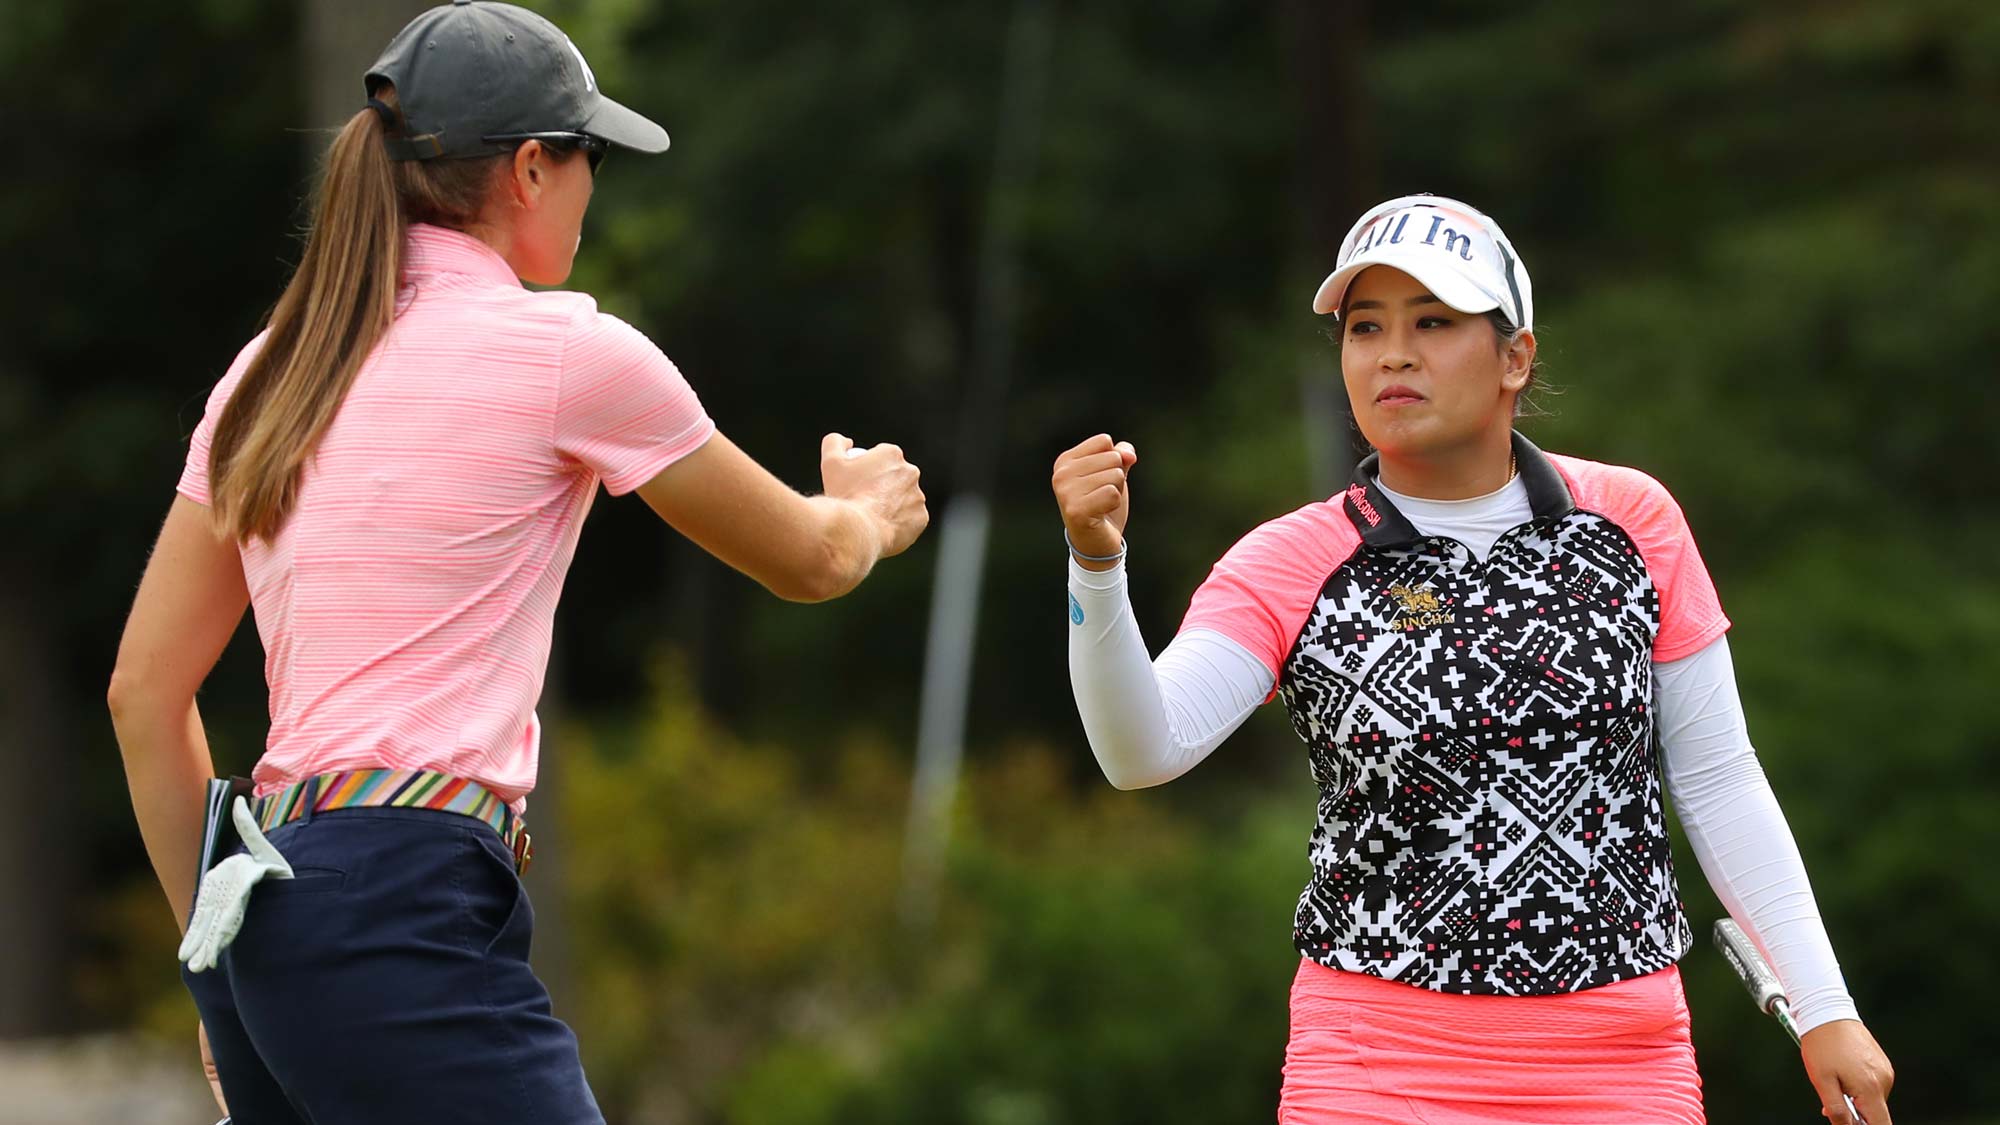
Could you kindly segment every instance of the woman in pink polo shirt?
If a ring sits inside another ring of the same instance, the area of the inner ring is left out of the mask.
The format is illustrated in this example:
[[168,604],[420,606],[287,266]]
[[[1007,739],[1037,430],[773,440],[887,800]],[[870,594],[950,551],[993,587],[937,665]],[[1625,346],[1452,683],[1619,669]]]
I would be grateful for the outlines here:
[[1152,661],[1130,613],[1123,565],[1133,447],[1101,434],[1062,454],[1052,476],[1071,551],[1069,660],[1077,706],[1101,769],[1121,789],[1161,784],[1194,767],[1264,702],[1282,696],[1321,794],[1308,849],[1313,873],[1299,901],[1291,939],[1300,954],[1278,1120],[1303,1123],[1699,1123],[1704,1116],[1677,963],[1694,941],[1676,886],[1662,797],[1662,775],[1710,885],[1779,971],[1802,1029],[1804,1067],[1830,1120],[1850,1125],[1848,1096],[1871,1125],[1887,1125],[1891,1069],[1849,999],[1792,838],[1747,736],[1724,634],[1729,626],[1679,507],[1659,483],[1636,470],[1543,453],[1513,429],[1517,401],[1536,376],[1532,285],[1499,225],[1461,202],[1423,194],[1391,200],[1367,212],[1350,231],[1313,307],[1338,318],[1342,372],[1356,421],[1373,448],[1345,492],[1254,528],[1213,567],[1172,643]]
[[[526,961],[533,917],[517,876],[528,855],[521,814],[536,777],[540,695],[560,588],[595,491],[638,492],[671,526],[783,597],[807,602],[840,596],[913,541],[928,521],[916,470],[893,445],[862,450],[835,433],[822,442],[823,496],[800,496],[718,434],[689,384],[652,342],[578,293],[528,291],[520,283],[559,284],[569,275],[598,162],[610,146],[660,153],[669,141],[659,126],[602,95],[580,52],[552,23],[510,4],[457,2],[418,16],[366,74],[367,104],[332,142],[310,242],[266,329],[242,351],[212,394],[124,635],[108,695],[147,851],[178,917],[195,907],[181,952],[228,1105],[240,1123],[601,1122],[574,1045]],[[202,810],[211,764],[194,696],[249,605],[266,652],[271,726],[250,794],[207,822],[241,843],[211,852]]]

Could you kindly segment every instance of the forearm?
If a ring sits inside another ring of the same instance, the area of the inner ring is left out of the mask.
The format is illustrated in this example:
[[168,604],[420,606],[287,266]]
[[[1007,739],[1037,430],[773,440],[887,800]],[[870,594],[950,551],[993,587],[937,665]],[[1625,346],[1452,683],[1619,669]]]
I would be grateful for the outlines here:
[[902,551],[928,521],[916,470],[893,445],[840,452],[836,435],[827,436],[821,472],[827,479],[827,494],[803,495],[771,474],[718,432],[699,449],[667,466],[636,491],[665,521],[722,562],[758,582],[776,596],[793,602],[819,602],[838,597],[854,589],[882,558]]
[[817,573],[809,578],[800,596],[790,600],[818,602],[840,597],[856,588],[867,576],[882,556],[883,546],[880,525],[858,502],[821,495],[808,498],[816,523],[811,541],[817,543]]
[[150,700],[113,700],[113,722],[123,759],[134,809],[148,856],[169,902],[177,926],[184,928],[199,878],[198,855],[203,828],[205,783],[213,776],[212,762],[196,704],[190,699],[179,705]]
[[1747,734],[1726,642],[1720,639],[1702,653],[1656,668],[1662,743],[1669,789],[1698,861],[1720,901],[1760,945],[1785,986],[1802,1031],[1836,1019],[1858,1019],[1817,907],[1800,852]]
[[1071,626],[1069,630],[1068,663],[1076,706],[1088,741],[1104,775],[1115,788],[1130,789],[1162,784],[1187,768],[1177,762],[1151,660],[1129,609],[1123,564],[1102,572],[1088,571],[1073,561],[1070,565]]
[[1207,633],[1178,637],[1155,663],[1151,660],[1130,609],[1122,566],[1098,573],[1071,562],[1069,587],[1074,604],[1069,633],[1069,664],[1074,697],[1089,743],[1107,779],[1117,788],[1130,789],[1161,784],[1181,775],[1205,758],[1243,722],[1269,691],[1271,676],[1255,659],[1225,638]]

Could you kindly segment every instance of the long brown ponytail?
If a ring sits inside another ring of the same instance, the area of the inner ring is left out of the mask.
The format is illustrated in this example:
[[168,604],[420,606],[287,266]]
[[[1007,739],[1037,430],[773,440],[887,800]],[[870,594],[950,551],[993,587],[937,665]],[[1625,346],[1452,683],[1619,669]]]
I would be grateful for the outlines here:
[[[275,538],[295,505],[303,469],[338,410],[361,366],[393,319],[407,223],[421,221],[462,228],[476,218],[496,170],[497,159],[390,162],[384,149],[386,125],[374,109],[364,109],[347,122],[329,147],[306,246],[295,273],[271,313],[266,341],[246,369],[217,423],[208,462],[216,527],[240,541]],[[394,88],[383,86],[373,96],[394,110]]]

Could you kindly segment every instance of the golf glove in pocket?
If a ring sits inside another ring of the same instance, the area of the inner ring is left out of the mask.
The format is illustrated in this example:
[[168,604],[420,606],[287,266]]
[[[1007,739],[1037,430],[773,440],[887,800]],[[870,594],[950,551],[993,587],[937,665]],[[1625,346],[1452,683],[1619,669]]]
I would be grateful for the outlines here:
[[256,884],[266,878],[293,879],[293,870],[282,854],[264,837],[244,798],[237,796],[232,809],[232,821],[248,852],[229,856],[209,870],[201,879],[193,915],[177,954],[191,972],[199,973],[215,966],[223,949],[234,939],[243,923],[249,897]]

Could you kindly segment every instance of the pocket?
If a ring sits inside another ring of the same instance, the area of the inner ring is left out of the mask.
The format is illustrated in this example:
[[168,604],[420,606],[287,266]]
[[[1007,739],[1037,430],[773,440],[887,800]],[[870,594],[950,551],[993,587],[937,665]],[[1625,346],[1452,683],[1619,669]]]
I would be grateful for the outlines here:
[[480,949],[485,957],[513,957],[526,962],[531,941],[534,914],[524,886],[517,874],[513,858],[495,833],[477,829],[464,829],[461,836],[472,854],[465,857],[466,870],[463,886],[466,908],[472,930],[471,947]]
[[343,869],[321,866],[293,865],[293,878],[287,879],[266,878],[258,883],[251,893],[252,901],[326,894],[337,892],[345,886],[346,873]]

